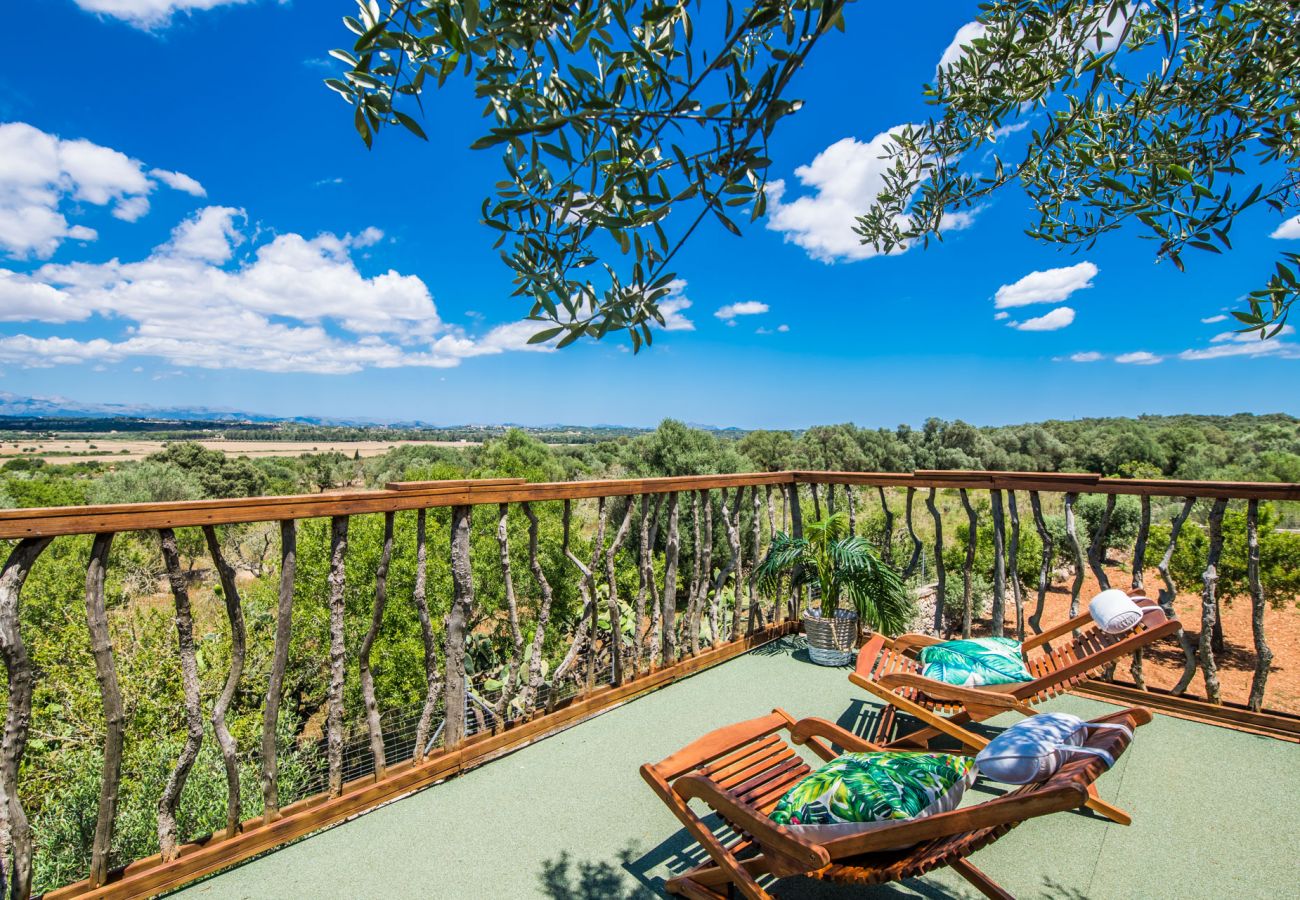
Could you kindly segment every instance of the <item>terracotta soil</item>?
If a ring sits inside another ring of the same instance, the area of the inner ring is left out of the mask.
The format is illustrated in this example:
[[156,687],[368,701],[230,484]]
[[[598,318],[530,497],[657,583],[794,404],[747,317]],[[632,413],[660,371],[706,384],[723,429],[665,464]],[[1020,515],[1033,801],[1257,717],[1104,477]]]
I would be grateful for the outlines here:
[[[1264,708],[1300,715],[1300,609],[1294,601],[1281,608],[1265,607],[1264,636],[1274,655],[1264,696]],[[1250,600],[1241,598],[1221,603],[1226,651],[1215,656],[1223,701],[1246,704],[1256,664]],[[1183,673],[1184,657],[1179,643],[1173,636],[1148,648],[1144,655],[1143,674],[1147,686],[1172,689]],[[1199,593],[1178,593],[1175,602],[1176,611],[1194,648],[1201,630],[1201,598]],[[1068,619],[1070,600],[1069,584],[1053,584],[1046,596],[1042,621],[1044,628]],[[1113,587],[1128,588],[1132,576],[1123,566],[1107,565],[1107,573]],[[1085,611],[1088,600],[1100,590],[1096,580],[1089,571],[1080,594],[1080,611]],[[1199,666],[1185,693],[1190,697],[1205,698],[1204,676]],[[1155,598],[1161,581],[1157,572],[1148,569],[1144,582],[1146,590]],[[1115,673],[1117,682],[1132,683],[1128,662],[1122,662]],[[1036,591],[1026,591],[1024,598],[1026,620],[1033,611],[1037,598]],[[1007,634],[1014,634],[1014,612],[1009,590],[1007,598]],[[960,574],[948,580],[948,591],[961,590]],[[990,622],[986,619],[979,623],[986,633]]]

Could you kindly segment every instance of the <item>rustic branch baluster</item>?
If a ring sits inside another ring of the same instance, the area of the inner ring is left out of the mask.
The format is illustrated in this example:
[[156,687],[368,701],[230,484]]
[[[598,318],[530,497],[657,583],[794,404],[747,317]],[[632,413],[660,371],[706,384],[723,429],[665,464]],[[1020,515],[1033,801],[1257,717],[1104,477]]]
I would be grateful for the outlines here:
[[35,561],[50,542],[50,538],[29,538],[21,539],[11,552],[0,574],[0,648],[8,678],[8,693],[3,738],[0,748],[0,790],[3,794],[0,827],[0,871],[4,868],[5,859],[12,853],[12,866],[9,872],[11,898],[26,900],[31,890],[33,839],[31,829],[18,792],[17,776],[26,747],[32,712],[32,697],[35,678],[31,662],[21,635],[20,612],[21,591]]
[[[1143,494],[1140,499],[1140,521],[1134,549],[1130,587],[1133,592],[1144,589],[1144,579],[1145,559],[1149,535],[1151,510],[1150,497]],[[1143,649],[1139,648],[1132,656],[1130,666],[1130,674],[1136,686],[1140,689],[1145,689],[1143,669]]]
[[327,694],[327,744],[329,793],[331,797],[341,796],[343,772],[343,720],[344,684],[346,659],[344,622],[346,578],[345,562],[348,539],[349,520],[348,516],[334,516],[331,520],[330,564],[328,578],[329,626],[330,640],[329,657],[330,673]]
[[1227,503],[1227,498],[1217,498],[1213,504],[1209,519],[1209,543],[1206,567],[1202,576],[1203,585],[1202,600],[1202,625],[1199,642],[1199,656],[1205,682],[1207,699],[1212,703],[1221,703],[1221,694],[1212,639],[1213,630],[1218,616],[1217,586],[1219,578],[1218,567],[1223,545],[1222,520]]
[[918,565],[922,550],[922,543],[915,531],[913,519],[913,503],[915,492],[915,487],[908,486],[906,493],[905,517],[907,530],[912,543],[912,551],[908,562],[902,573],[902,578],[905,580],[911,577]]
[[695,623],[697,599],[700,590],[699,585],[701,568],[702,546],[702,537],[700,503],[701,492],[691,492],[692,544],[692,557],[691,578],[689,586],[683,627],[682,644],[691,656],[698,652],[698,627]]
[[264,709],[261,748],[261,776],[264,806],[263,822],[268,825],[281,817],[278,790],[278,752],[277,745],[278,719],[291,636],[294,583],[296,572],[296,520],[286,519],[280,522],[281,540],[281,566],[273,654]]
[[1085,565],[1084,552],[1077,532],[1074,505],[1078,497],[1077,493],[1070,492],[1065,494],[1064,509],[1065,522],[1067,539],[1073,556],[1074,572],[1074,579],[1071,586],[1071,600],[1068,613],[1070,619],[1074,619],[1078,615],[1080,595],[1085,576]]
[[993,534],[994,565],[993,576],[993,593],[991,613],[991,631],[993,636],[1004,636],[1006,579],[1005,550],[1005,528],[1002,491],[994,488],[990,493]]
[[884,537],[881,552],[884,560],[892,565],[893,561],[893,535],[894,515],[888,504],[885,490],[883,486],[878,485],[877,488],[884,518]]
[[1015,624],[1017,639],[1023,642],[1025,638],[1025,627],[1023,586],[1021,581],[1019,565],[1019,545],[1020,523],[1015,490],[1009,490],[1007,494],[1009,518],[1011,527],[1008,553],[1009,557],[1009,575],[1015,614]]
[[679,497],[677,492],[670,492],[667,499],[668,517],[665,551],[665,577],[662,598],[662,611],[661,632],[659,636],[660,656],[663,665],[670,665],[677,662],[678,654],[675,620],[676,616],[677,576],[680,546],[679,529]]
[[[1177,594],[1177,589],[1169,571],[1179,535],[1196,502],[1196,498],[1187,496],[1183,506],[1172,522],[1167,548],[1156,568],[1164,583],[1157,602],[1171,618],[1176,615],[1174,604]],[[1190,684],[1196,672],[1197,664],[1196,651],[1184,630],[1180,628],[1177,632],[1177,637],[1184,655],[1184,671],[1171,693],[1178,695],[1182,694]]]
[[506,722],[510,705],[522,688],[520,675],[524,652],[524,640],[519,620],[518,604],[513,579],[510,554],[508,523],[509,515],[509,503],[499,503],[498,508],[498,526],[497,533],[500,564],[507,607],[507,618],[512,644],[512,648],[506,676],[495,707],[497,722]]
[[161,794],[157,809],[157,826],[161,857],[166,861],[175,860],[179,854],[176,818],[176,808],[191,768],[200,748],[204,731],[200,700],[200,690],[193,627],[193,619],[185,576],[181,570],[176,538],[172,529],[164,528],[159,531],[162,554],[175,605],[175,617],[187,726],[186,739],[176,764]]
[[451,508],[450,563],[453,593],[452,602],[444,620],[446,636],[444,656],[446,669],[444,684],[444,746],[450,750],[458,748],[466,736],[466,719],[465,710],[468,693],[465,662],[467,632],[474,602],[474,592],[470,550],[473,506],[462,505]]
[[226,714],[235,696],[244,666],[246,654],[246,631],[240,596],[237,589],[235,571],[222,554],[214,526],[207,525],[202,528],[206,543],[218,574],[231,633],[231,664],[224,686],[214,705],[211,718],[215,738],[221,750],[227,781],[227,813],[226,838],[232,837],[241,830],[241,800],[237,744],[226,723]]
[[1054,553],[1054,540],[1042,514],[1040,498],[1038,491],[1030,491],[1029,495],[1034,523],[1040,538],[1042,550],[1037,588],[1037,594],[1035,612],[1028,618],[1028,624],[1035,634],[1042,633],[1041,620],[1044,613],[1046,596],[1051,572],[1051,564]]
[[[617,579],[615,557],[622,546],[630,529],[634,505],[632,496],[627,496],[626,501],[626,509],[614,536],[605,552],[605,569],[608,586],[608,607],[610,620],[611,678],[612,685],[621,685],[624,675],[624,665],[622,651],[622,629],[617,588]],[[633,629],[634,635],[639,629],[639,622]]]
[[[660,665],[663,605],[653,570],[653,557],[658,535],[661,511],[665,494],[655,494],[652,504],[647,547],[647,579],[649,615],[650,620],[642,642],[643,652],[649,657],[651,669]],[[644,648],[647,641],[649,642],[648,653]]]
[[539,521],[529,502],[525,501],[521,505],[521,510],[529,522],[529,567],[541,597],[534,634],[532,639],[527,680],[521,699],[521,706],[525,715],[530,714],[539,694],[543,681],[543,651],[546,629],[548,625],[553,601],[553,591],[541,565],[538,554]]
[[1260,574],[1260,551],[1258,533],[1258,499],[1249,499],[1247,510],[1248,578],[1252,604],[1252,630],[1256,654],[1256,665],[1251,684],[1248,703],[1250,709],[1257,711],[1263,708],[1266,684],[1274,655],[1265,640],[1265,597]]
[[416,729],[414,758],[417,763],[425,759],[428,738],[441,689],[441,679],[437,664],[436,641],[427,603],[427,531],[426,527],[427,511],[422,508],[417,510],[416,529],[416,567],[412,597],[421,629],[426,685],[424,701]]
[[814,519],[818,521],[822,520],[821,506],[817,482],[813,482],[808,485],[814,509]]
[[1116,494],[1108,494],[1101,519],[1087,551],[1087,561],[1098,582],[1100,591],[1110,589],[1109,579],[1104,567],[1107,547],[1107,538],[1113,513],[1116,503]]
[[762,500],[756,485],[751,491],[752,519],[752,552],[750,566],[746,579],[748,589],[749,609],[747,624],[747,633],[752,633],[764,625],[763,612],[754,578],[754,572],[761,558],[761,522]]
[[382,625],[387,596],[387,580],[392,554],[394,531],[394,512],[385,513],[382,549],[375,576],[375,591],[370,625],[359,649],[358,658],[359,678],[366,718],[369,743],[374,764],[376,781],[382,779],[386,773],[386,760],[381,719],[378,706],[371,667],[371,652]]
[[849,530],[850,535],[856,535],[855,489],[853,485],[846,483],[845,488]]
[[[638,590],[635,603],[635,624],[633,630],[633,650],[632,668],[634,677],[640,674],[644,651],[644,638],[642,626],[650,585],[653,580],[653,572],[651,559],[652,547],[650,542],[651,494],[641,494],[640,505],[638,539]],[[657,515],[659,498],[663,495],[654,495],[654,511]]]
[[943,555],[943,536],[941,515],[936,504],[936,489],[932,486],[928,492],[926,503],[934,523],[935,536],[934,551],[936,578],[936,591],[934,619],[934,632],[941,635],[943,631],[946,596],[946,571]]
[[968,519],[968,535],[963,570],[963,595],[962,638],[971,638],[972,626],[973,588],[972,582],[973,568],[976,552],[976,545],[978,524],[976,511],[970,502],[966,488],[962,488],[958,491]]
[[[793,538],[798,539],[803,538],[802,513],[797,484],[791,483],[788,487],[788,508],[790,519],[790,533]],[[798,618],[801,614],[801,601],[800,592],[794,588],[792,582],[787,614],[781,616],[778,621],[784,621],[788,618]]]
[[733,612],[730,632],[732,640],[739,636],[740,604],[740,578],[741,550],[740,539],[736,521],[739,516],[740,507],[743,497],[743,486],[737,486],[729,507],[725,488],[720,492],[721,498],[720,511],[728,543],[728,560],[719,571],[714,581],[711,613],[713,642],[715,646],[720,645],[722,633],[719,629],[721,622],[721,596],[727,580],[734,572],[736,576],[733,592]]
[[92,886],[102,886],[107,879],[120,782],[125,718],[122,697],[118,681],[104,598],[105,575],[113,533],[95,534],[85,584],[85,601],[88,626],[106,723],[100,798],[93,842],[89,880]]

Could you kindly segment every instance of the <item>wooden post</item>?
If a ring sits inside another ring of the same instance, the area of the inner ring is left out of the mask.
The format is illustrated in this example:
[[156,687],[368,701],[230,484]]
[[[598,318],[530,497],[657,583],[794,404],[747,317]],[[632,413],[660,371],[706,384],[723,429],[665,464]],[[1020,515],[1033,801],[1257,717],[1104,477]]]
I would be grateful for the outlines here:
[[1206,687],[1207,699],[1212,703],[1221,703],[1221,693],[1212,643],[1212,636],[1218,613],[1217,598],[1218,566],[1223,544],[1222,521],[1227,502],[1227,498],[1217,498],[1213,503],[1209,519],[1209,543],[1206,567],[1202,576],[1203,585],[1202,600],[1202,625],[1199,642],[1199,655]]
[[280,521],[281,541],[281,564],[275,635],[272,661],[263,715],[261,773],[264,805],[263,820],[266,825],[280,818],[280,807],[278,795],[278,760],[277,739],[278,717],[291,637],[291,625],[296,569],[296,521],[289,519]]
[[[759,494],[758,487],[754,486],[751,492],[752,518],[752,551],[750,568],[746,578],[748,587],[749,611],[746,633],[751,633],[764,624],[763,614],[754,577],[754,572],[761,558],[761,525],[762,499]],[[770,485],[767,485],[769,501],[770,503]]]
[[1256,654],[1256,665],[1251,685],[1248,703],[1250,709],[1258,711],[1262,708],[1266,684],[1274,655],[1266,642],[1264,626],[1265,597],[1260,574],[1260,552],[1258,534],[1258,500],[1252,499],[1247,503],[1248,578],[1252,604],[1252,629]]
[[449,749],[457,749],[465,738],[465,707],[467,692],[465,653],[467,632],[474,599],[470,547],[472,506],[461,505],[452,507],[450,551],[453,599],[445,619],[446,645],[444,656],[446,661],[444,746]]
[[181,753],[159,799],[157,810],[157,825],[161,858],[169,863],[179,856],[176,817],[176,809],[188,775],[200,748],[204,732],[200,701],[200,691],[191,607],[185,577],[181,570],[176,539],[172,529],[164,528],[159,531],[162,554],[175,605],[175,620],[186,714],[187,734]]
[[378,707],[371,667],[371,652],[382,625],[387,595],[387,580],[392,554],[395,512],[390,511],[385,514],[383,539],[380,559],[376,568],[374,597],[371,622],[359,649],[358,658],[358,672],[366,717],[368,737],[374,765],[375,781],[381,780],[386,774],[386,760],[381,719]]
[[330,675],[327,693],[327,732],[328,782],[330,797],[341,796],[343,779],[343,735],[345,659],[344,622],[346,577],[345,566],[349,520],[348,516],[333,516],[331,522],[331,548],[328,587],[330,646],[329,653]]
[[427,509],[417,509],[416,540],[416,567],[412,598],[420,624],[423,647],[423,657],[426,679],[425,697],[415,736],[414,759],[418,762],[424,760],[428,738],[441,689],[441,678],[438,667],[435,637],[427,603]]
[[969,500],[967,490],[963,488],[958,491],[968,519],[968,535],[963,570],[963,603],[962,638],[970,638],[972,631],[973,597],[972,579],[978,529],[977,513]]
[[[1187,497],[1182,508],[1171,524],[1169,540],[1166,550],[1157,566],[1158,571],[1164,583],[1157,602],[1169,617],[1176,616],[1174,601],[1177,595],[1177,587],[1169,572],[1170,566],[1180,532],[1192,510],[1196,501],[1196,497]],[[1180,628],[1177,632],[1177,637],[1184,654],[1184,670],[1177,683],[1170,691],[1175,695],[1181,695],[1190,684],[1196,672],[1197,662],[1196,651],[1184,630]]]
[[[50,537],[21,539],[11,552],[0,573],[0,647],[8,677],[8,691],[3,738],[0,748],[0,790],[3,794],[1,837],[7,836],[6,846],[0,844],[0,852],[12,851],[12,866],[9,873],[11,898],[26,900],[31,890],[33,840],[31,829],[19,796],[18,774],[26,746],[31,721],[34,672],[21,633],[20,617],[21,591],[35,561],[50,542]],[[6,861],[0,856],[0,869]]]
[[934,550],[936,578],[936,606],[934,616],[934,628],[936,635],[943,635],[944,615],[946,599],[946,571],[943,556],[943,536],[941,515],[936,504],[936,488],[930,487],[928,493],[926,504],[934,523],[935,533]]
[[1037,595],[1035,611],[1028,619],[1028,624],[1035,634],[1042,634],[1041,620],[1044,613],[1046,594],[1051,573],[1051,563],[1054,553],[1054,540],[1042,514],[1040,498],[1038,491],[1030,491],[1029,495],[1032,513],[1036,529],[1039,535],[1042,549],[1037,590]]
[[85,587],[85,601],[88,626],[106,723],[100,796],[88,879],[92,886],[102,886],[107,880],[120,781],[125,719],[122,698],[117,676],[104,596],[105,577],[109,552],[114,535],[110,533],[95,534],[88,566]]
[[226,837],[232,837],[240,832],[242,817],[239,766],[236,742],[226,723],[226,714],[235,696],[244,667],[246,652],[246,632],[241,600],[236,583],[235,572],[222,554],[214,526],[206,525],[201,528],[218,574],[231,633],[231,665],[222,690],[213,707],[211,718],[215,738],[221,751],[227,780],[227,812]]
[[999,637],[1004,636],[1006,576],[1004,538],[1005,530],[1002,490],[994,489],[990,491],[993,532],[994,566],[993,575],[993,594],[991,614],[991,635]]

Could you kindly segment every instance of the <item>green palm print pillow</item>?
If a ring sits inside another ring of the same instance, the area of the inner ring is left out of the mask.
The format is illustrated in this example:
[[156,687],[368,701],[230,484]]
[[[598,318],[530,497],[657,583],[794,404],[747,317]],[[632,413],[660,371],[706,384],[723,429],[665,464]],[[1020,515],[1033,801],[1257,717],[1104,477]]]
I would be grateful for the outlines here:
[[917,818],[956,808],[966,787],[975,780],[974,760],[970,757],[926,752],[867,752],[845,754],[825,764],[795,785],[778,803],[769,816],[774,822],[789,827],[876,823]]
[[924,647],[918,656],[923,665],[922,676],[956,686],[982,686],[1026,682],[1033,680],[1021,656],[1019,642],[1000,636],[949,641]]

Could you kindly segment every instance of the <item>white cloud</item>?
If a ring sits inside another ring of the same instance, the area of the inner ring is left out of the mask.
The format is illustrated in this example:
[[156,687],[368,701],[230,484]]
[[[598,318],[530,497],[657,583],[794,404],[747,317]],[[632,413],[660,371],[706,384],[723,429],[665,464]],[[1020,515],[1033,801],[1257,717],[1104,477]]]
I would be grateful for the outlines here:
[[960,60],[966,53],[965,48],[971,45],[973,41],[986,35],[987,29],[983,24],[977,21],[973,21],[960,26],[953,39],[944,51],[938,63],[938,68],[943,69]]
[[1214,324],[1228,320],[1228,316],[1223,314],[1218,314],[1210,317],[1202,318],[1200,321],[1205,324]]
[[[325,233],[309,239],[295,233],[281,234],[236,260],[235,250],[248,240],[241,228],[242,212],[228,207],[206,207],[173,229],[171,239],[140,261],[128,262],[47,264],[26,275],[0,268],[0,316],[10,321],[61,323],[74,321],[124,325],[120,337],[83,340],[70,337],[18,334],[0,338],[0,363],[39,367],[80,362],[111,363],[130,357],[155,357],[172,366],[334,374],[404,366],[453,367],[464,358],[524,349],[537,324],[517,322],[491,329],[478,340],[443,322],[422,279],[390,271],[367,278],[357,268],[349,253],[358,241]],[[368,229],[359,243],[375,239]]]
[[382,241],[385,235],[383,231],[376,227],[372,226],[368,226],[355,236],[349,234],[345,239],[346,243],[352,247],[363,248],[373,246]]
[[1286,324],[1273,338],[1261,340],[1258,332],[1225,332],[1215,335],[1211,340],[1212,347],[1185,350],[1177,356],[1180,360],[1197,361],[1242,356],[1265,356],[1288,359],[1300,359],[1300,345],[1283,339],[1295,335],[1295,327]]
[[75,0],[76,4],[84,10],[118,19],[136,28],[151,30],[168,24],[175,13],[207,10],[222,6],[246,3],[251,0]]
[[[872,245],[862,243],[860,236],[853,231],[858,216],[866,212],[884,186],[884,174],[889,164],[883,157],[891,141],[890,132],[883,132],[864,143],[852,138],[843,138],[819,153],[810,164],[796,168],[795,175],[812,192],[786,202],[786,186],[783,180],[773,181],[768,187],[769,210],[767,228],[784,234],[786,240],[804,248],[812,258],[828,263],[840,260],[855,261],[880,255]],[[948,213],[944,219],[944,231],[954,231],[969,227],[974,221],[975,211]],[[905,252],[905,246],[892,252]]]
[[1098,273],[1098,267],[1091,262],[1085,261],[1072,266],[1032,272],[1013,283],[999,287],[995,295],[995,307],[999,309],[1042,303],[1061,302],[1079,290],[1092,287],[1092,280]]
[[1094,351],[1086,351],[1073,353],[1068,358],[1070,361],[1078,363],[1089,363],[1099,361],[1104,358],[1101,353]]
[[676,279],[669,283],[669,293],[658,305],[659,311],[664,321],[662,328],[667,331],[695,331],[695,325],[685,314],[685,310],[690,308],[693,304],[684,294],[688,282],[682,279]]
[[1023,331],[1055,331],[1066,327],[1073,323],[1075,316],[1075,311],[1069,307],[1059,307],[1042,316],[1029,319],[1023,322],[1009,322],[1007,326]]
[[743,301],[738,303],[728,304],[715,311],[714,316],[721,319],[732,319],[738,316],[763,314],[769,311],[768,304],[758,301]]
[[1004,311],[1000,311],[995,313],[993,317],[995,321],[1000,321],[1008,319],[1010,317],[1010,313]]
[[155,169],[146,174],[143,164],[118,151],[83,140],[65,140],[22,122],[0,124],[0,249],[17,258],[49,258],[65,239],[88,241],[97,239],[96,229],[68,222],[65,206],[111,206],[113,216],[133,223],[149,211],[149,196],[159,181],[191,194],[203,187],[184,174]]
[[206,190],[198,181],[183,173],[154,168],[149,171],[150,176],[162,182],[172,188],[189,194],[196,197],[206,197]]
[[1135,351],[1127,353],[1120,354],[1115,357],[1115,362],[1122,364],[1147,365],[1154,365],[1162,362],[1164,357],[1145,351]]
[[1300,214],[1281,223],[1270,235],[1271,238],[1278,239],[1300,239]]

